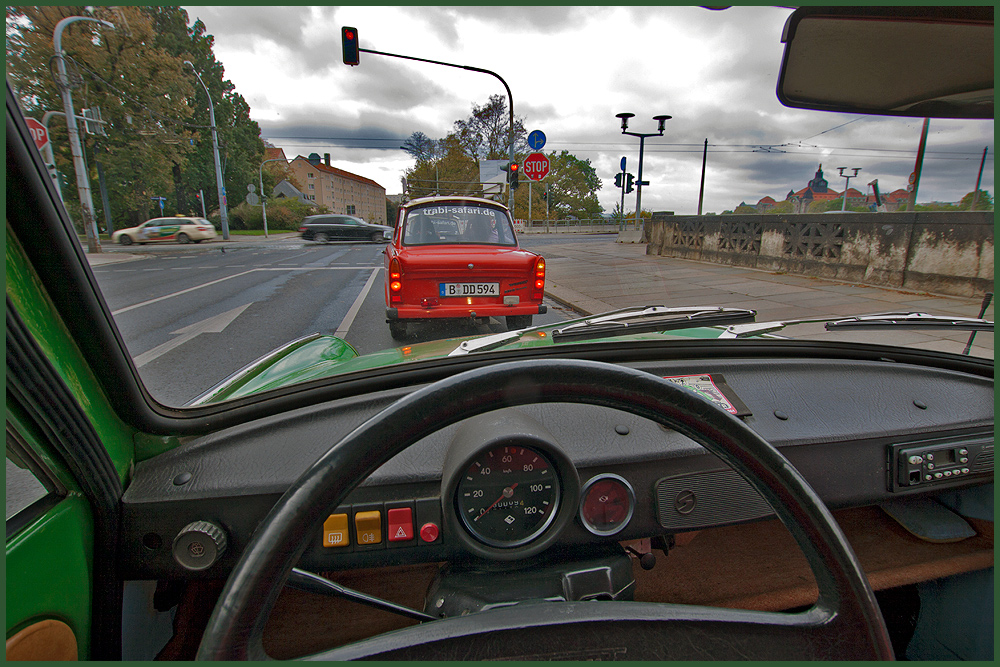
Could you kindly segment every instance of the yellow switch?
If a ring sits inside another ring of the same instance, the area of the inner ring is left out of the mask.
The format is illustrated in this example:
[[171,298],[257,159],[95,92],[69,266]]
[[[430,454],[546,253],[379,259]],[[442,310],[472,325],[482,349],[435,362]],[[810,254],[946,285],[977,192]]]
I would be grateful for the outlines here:
[[323,531],[323,547],[345,547],[350,545],[348,526],[348,514],[333,514],[324,522]]
[[359,545],[374,544],[382,543],[381,523],[381,514],[379,510],[372,511],[358,512],[355,515],[355,526]]

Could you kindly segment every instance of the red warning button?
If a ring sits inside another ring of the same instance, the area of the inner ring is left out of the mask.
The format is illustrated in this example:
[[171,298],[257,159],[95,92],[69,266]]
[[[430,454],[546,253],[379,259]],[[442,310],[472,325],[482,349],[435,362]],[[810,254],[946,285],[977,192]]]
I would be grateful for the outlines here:
[[387,513],[388,526],[387,533],[389,542],[395,542],[412,540],[414,536],[412,509],[408,507],[402,508],[389,509]]

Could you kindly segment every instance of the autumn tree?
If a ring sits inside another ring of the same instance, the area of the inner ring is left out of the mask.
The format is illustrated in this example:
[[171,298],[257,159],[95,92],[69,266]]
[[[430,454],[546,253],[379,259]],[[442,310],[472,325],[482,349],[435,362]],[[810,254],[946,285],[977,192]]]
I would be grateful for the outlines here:
[[[987,190],[978,190],[978,197],[975,197],[977,191],[972,191],[963,196],[958,205],[958,209],[963,211],[974,210],[993,210],[994,206],[993,199]],[[973,199],[976,199],[975,209],[973,209]]]
[[[470,157],[477,160],[495,160],[510,159],[510,149],[511,125],[507,102],[504,96],[497,94],[490,96],[489,101],[482,106],[474,104],[469,118],[455,122],[452,136],[456,137],[463,152]],[[515,158],[527,154],[528,148],[523,119],[514,116],[513,128],[514,152]]]

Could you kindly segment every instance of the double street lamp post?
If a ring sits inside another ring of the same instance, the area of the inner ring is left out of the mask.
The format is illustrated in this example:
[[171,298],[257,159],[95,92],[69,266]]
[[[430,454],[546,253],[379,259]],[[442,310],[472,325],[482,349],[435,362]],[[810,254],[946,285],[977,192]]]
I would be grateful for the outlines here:
[[61,42],[62,33],[65,27],[71,23],[79,21],[96,22],[106,27],[115,28],[114,24],[103,20],[81,16],[74,16],[61,19],[54,30],[53,44],[58,75],[58,85],[62,99],[66,118],[68,135],[75,172],[78,192],[89,253],[100,253],[101,249],[88,175],[86,170],[72,98],[72,83],[68,74]]
[[637,229],[644,232],[641,221],[641,196],[642,186],[649,183],[643,181],[642,176],[644,143],[645,137],[658,136],[662,136],[665,129],[665,122],[673,117],[669,115],[660,115],[652,117],[658,122],[658,131],[655,133],[639,133],[627,131],[628,124],[628,120],[636,115],[635,114],[624,112],[615,115],[621,119],[622,134],[639,137],[640,141],[639,163],[638,170],[637,187],[636,210]]
[[225,189],[223,181],[218,142],[218,136],[213,103],[208,88],[204,83],[200,75],[190,61],[184,61],[185,65],[189,66],[204,89],[209,102],[210,120],[212,135],[214,160],[215,166],[217,190],[220,208],[220,214],[224,240],[229,240],[229,230],[227,204],[225,194]]
[[[862,168],[858,168],[838,167],[839,173],[840,176],[846,179],[845,189],[842,200],[842,212],[846,211],[846,202],[848,197],[849,183],[850,179],[857,176],[858,172],[862,170]],[[844,173],[845,169],[853,169],[853,175],[848,175]]]

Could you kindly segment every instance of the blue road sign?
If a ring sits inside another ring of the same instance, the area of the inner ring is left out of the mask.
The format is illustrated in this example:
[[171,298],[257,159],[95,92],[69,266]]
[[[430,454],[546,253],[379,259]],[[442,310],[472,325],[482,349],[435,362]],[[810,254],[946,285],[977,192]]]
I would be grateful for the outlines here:
[[535,130],[528,134],[527,140],[529,147],[536,151],[540,149],[546,144],[546,136],[541,130]]
[[626,157],[622,156],[620,163],[620,170],[624,172],[626,169]]

